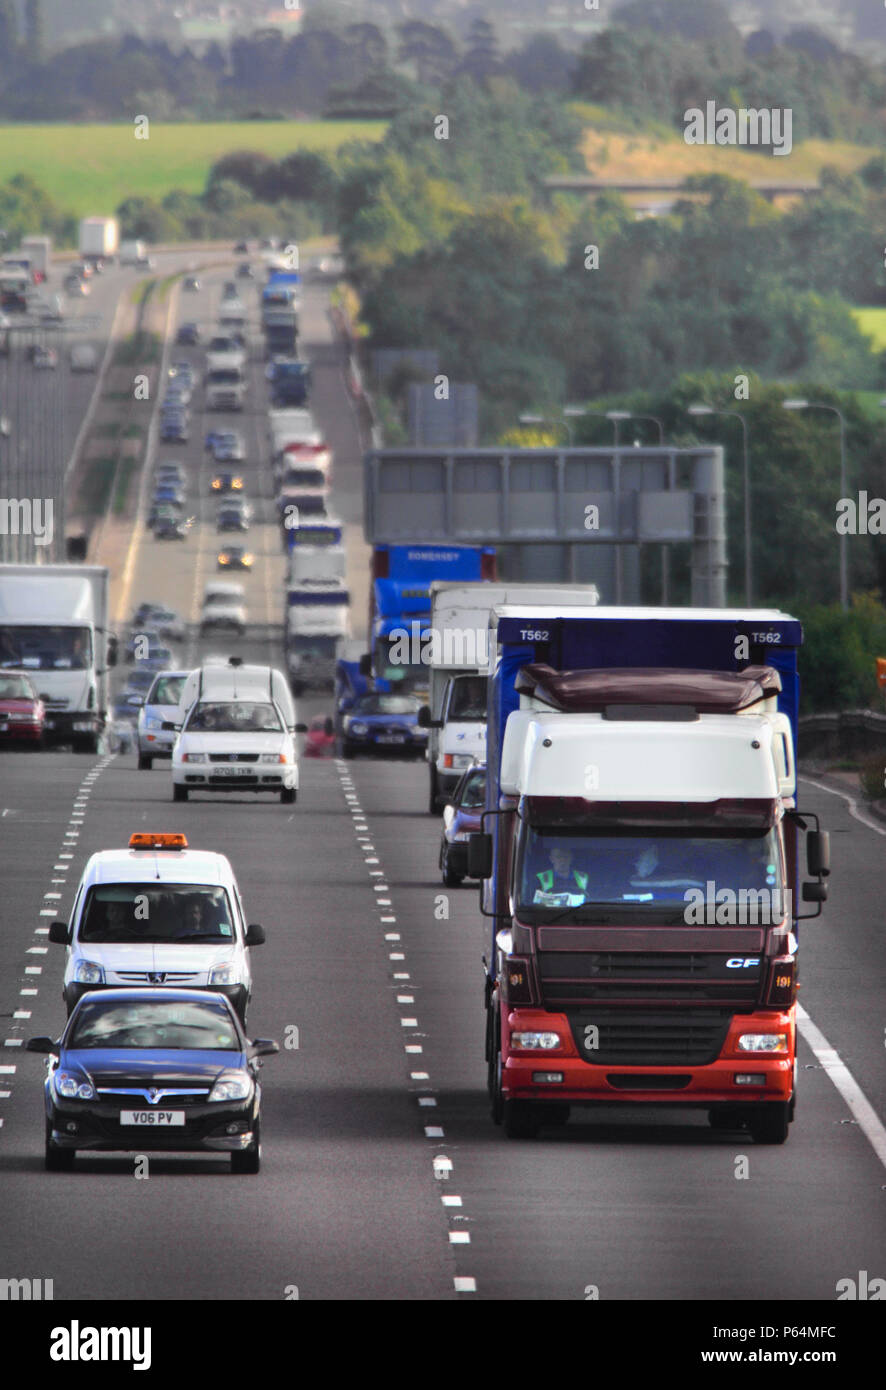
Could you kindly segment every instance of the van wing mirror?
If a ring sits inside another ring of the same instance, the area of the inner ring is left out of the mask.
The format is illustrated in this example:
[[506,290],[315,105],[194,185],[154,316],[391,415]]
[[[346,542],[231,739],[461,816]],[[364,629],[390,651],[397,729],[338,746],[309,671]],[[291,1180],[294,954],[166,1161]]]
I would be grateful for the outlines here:
[[473,832],[468,841],[468,875],[473,878],[484,879],[491,877],[492,869],[493,847],[491,834],[483,832]]

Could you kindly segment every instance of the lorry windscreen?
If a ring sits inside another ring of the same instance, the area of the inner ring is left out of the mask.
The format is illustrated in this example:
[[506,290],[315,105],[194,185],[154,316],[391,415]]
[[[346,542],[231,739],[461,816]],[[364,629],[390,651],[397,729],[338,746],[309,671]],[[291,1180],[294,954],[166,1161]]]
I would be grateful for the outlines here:
[[92,646],[90,630],[86,627],[50,626],[0,625],[0,667],[50,671],[71,669],[80,670],[90,669],[92,663]]
[[464,676],[455,678],[447,715],[448,721],[461,722],[485,720],[487,715],[487,680],[485,676]]
[[543,913],[539,920],[550,920],[546,910],[598,905],[617,905],[635,910],[666,908],[669,914],[679,914],[687,925],[749,925],[782,921],[785,896],[779,842],[775,829],[760,833],[706,835],[696,832],[630,834],[533,826],[523,822],[518,841],[514,883],[519,912]]

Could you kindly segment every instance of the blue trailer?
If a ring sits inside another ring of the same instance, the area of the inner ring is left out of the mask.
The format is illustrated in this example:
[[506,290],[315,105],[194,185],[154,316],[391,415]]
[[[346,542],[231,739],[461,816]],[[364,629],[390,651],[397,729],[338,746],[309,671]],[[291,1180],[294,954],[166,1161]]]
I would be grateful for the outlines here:
[[364,662],[364,673],[371,673],[378,690],[426,690],[429,683],[429,670],[425,640],[431,625],[430,585],[434,580],[473,581],[495,579],[495,547],[478,547],[412,544],[380,544],[373,549],[369,616],[370,652]]

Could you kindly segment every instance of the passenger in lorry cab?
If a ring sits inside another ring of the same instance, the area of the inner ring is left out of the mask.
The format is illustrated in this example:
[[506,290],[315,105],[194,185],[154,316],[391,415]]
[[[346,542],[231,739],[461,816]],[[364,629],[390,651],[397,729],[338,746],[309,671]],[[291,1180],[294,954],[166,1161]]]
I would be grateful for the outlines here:
[[538,885],[533,898],[533,903],[543,903],[553,895],[567,894],[571,897],[581,894],[580,902],[585,900],[589,881],[588,873],[573,867],[574,851],[569,845],[553,845],[547,851],[549,866],[535,872],[535,879]]

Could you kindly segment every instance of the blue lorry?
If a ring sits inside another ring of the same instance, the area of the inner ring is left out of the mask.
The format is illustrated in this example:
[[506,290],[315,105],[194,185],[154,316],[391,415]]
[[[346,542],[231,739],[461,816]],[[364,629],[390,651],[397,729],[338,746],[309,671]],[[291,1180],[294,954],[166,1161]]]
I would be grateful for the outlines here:
[[429,658],[426,640],[431,628],[430,584],[435,580],[470,581],[495,579],[495,548],[417,544],[378,544],[373,549],[369,617],[370,651],[363,661],[363,674],[372,674],[377,690],[427,690],[429,682]]
[[[747,1129],[757,1143],[784,1143],[795,1107],[797,921],[820,913],[829,871],[829,842],[814,813],[798,809],[795,754],[799,697],[797,657],[803,634],[798,620],[777,611],[501,606],[491,613],[487,749],[487,798],[482,830],[469,841],[469,873],[483,880],[480,904],[492,927],[486,966],[486,1061],[493,1120],[512,1138],[532,1137],[545,1125],[563,1124],[574,1105],[664,1105],[702,1109],[716,1129]],[[805,832],[808,881],[800,885],[798,837]],[[797,900],[819,905],[801,914]]]

